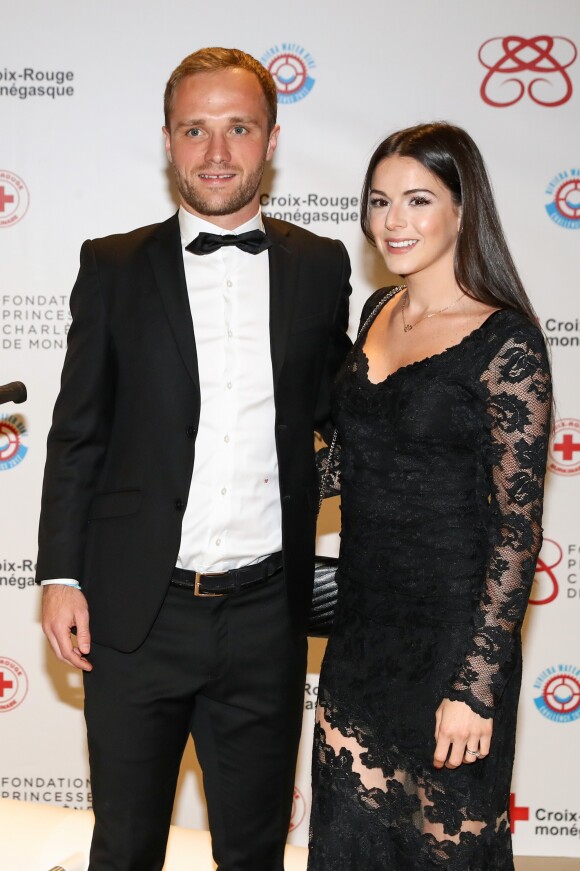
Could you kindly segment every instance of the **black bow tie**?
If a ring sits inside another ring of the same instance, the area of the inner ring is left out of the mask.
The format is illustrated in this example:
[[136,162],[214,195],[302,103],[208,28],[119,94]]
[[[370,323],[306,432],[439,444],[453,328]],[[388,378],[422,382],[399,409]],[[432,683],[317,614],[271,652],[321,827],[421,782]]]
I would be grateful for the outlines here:
[[231,234],[222,235],[202,232],[189,244],[186,246],[186,250],[197,255],[203,255],[211,253],[218,250],[223,246],[236,246],[243,251],[253,254],[258,254],[270,247],[271,243],[262,230],[254,230],[239,235]]

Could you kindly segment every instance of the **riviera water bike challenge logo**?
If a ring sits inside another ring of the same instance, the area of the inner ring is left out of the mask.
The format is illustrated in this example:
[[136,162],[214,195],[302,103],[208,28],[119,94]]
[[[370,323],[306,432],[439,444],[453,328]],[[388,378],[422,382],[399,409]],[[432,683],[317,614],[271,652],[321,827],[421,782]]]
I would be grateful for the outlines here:
[[312,72],[316,65],[312,55],[301,46],[295,43],[282,43],[267,50],[260,59],[270,72],[276,85],[279,103],[294,103],[301,100],[309,94],[315,83]]
[[9,470],[21,463],[25,456],[28,450],[27,441],[27,432],[23,417],[20,415],[7,415],[0,417],[0,471],[4,471]]
[[29,194],[27,186],[21,178],[13,172],[0,169],[0,228],[8,227],[18,222],[24,217],[29,205]]
[[573,168],[558,173],[550,182],[546,190],[546,195],[550,197],[550,201],[545,206],[547,213],[556,224],[567,229],[580,229],[580,168]]
[[534,699],[534,703],[542,715],[553,722],[562,723],[572,722],[580,718],[580,668],[572,665],[557,665],[545,669],[538,677],[534,683],[534,689],[539,690],[539,694]]

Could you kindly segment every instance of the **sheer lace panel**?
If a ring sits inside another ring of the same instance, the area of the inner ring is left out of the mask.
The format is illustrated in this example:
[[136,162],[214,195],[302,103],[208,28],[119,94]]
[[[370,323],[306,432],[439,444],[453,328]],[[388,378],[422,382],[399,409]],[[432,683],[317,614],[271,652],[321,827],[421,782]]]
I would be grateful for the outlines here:
[[[343,723],[333,725],[332,706],[326,703],[318,708],[314,748],[315,764],[319,772],[326,769],[352,805],[351,812],[354,818],[358,809],[368,818],[373,818],[388,830],[392,846],[392,865],[385,866],[377,853],[377,867],[389,871],[402,871],[407,868],[419,869],[444,868],[448,871],[487,871],[504,866],[488,864],[486,842],[490,837],[508,839],[509,824],[506,812],[498,816],[492,824],[484,820],[483,807],[478,807],[466,789],[463,805],[447,797],[436,770],[410,770],[404,766],[380,767],[374,764],[363,734],[355,729],[347,729],[345,735]],[[310,845],[321,867],[326,867],[320,855],[332,856],[332,848],[327,845]],[[365,855],[365,847],[362,842],[359,848],[359,863]],[[329,858],[328,868],[340,867]],[[359,834],[362,840],[367,834],[362,826]],[[506,857],[510,855],[509,845],[505,846]],[[397,757],[397,748],[392,748],[393,756]],[[370,856],[364,867],[369,868]]]
[[490,547],[485,588],[479,604],[471,647],[452,685],[450,698],[466,701],[480,716],[491,717],[509,674],[514,634],[521,627],[530,592],[542,539],[541,521],[547,446],[549,436],[551,405],[550,375],[544,344],[540,335],[530,333],[523,338],[513,337],[506,342],[480,377],[485,391],[489,427],[483,453],[491,490],[490,506],[491,510]]

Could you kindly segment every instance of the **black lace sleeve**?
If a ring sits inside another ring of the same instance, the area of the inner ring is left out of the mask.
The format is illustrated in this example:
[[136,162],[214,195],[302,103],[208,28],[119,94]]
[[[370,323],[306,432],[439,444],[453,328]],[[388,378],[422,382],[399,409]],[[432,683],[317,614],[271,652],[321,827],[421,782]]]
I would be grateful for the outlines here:
[[510,672],[513,649],[526,609],[542,539],[543,490],[551,414],[551,384],[549,364],[542,336],[534,326],[526,325],[517,331],[503,344],[481,376],[480,382],[486,403],[487,419],[484,455],[490,490],[489,552],[484,590],[477,610],[471,644],[463,663],[452,684],[449,698],[464,701],[481,716],[492,717]]

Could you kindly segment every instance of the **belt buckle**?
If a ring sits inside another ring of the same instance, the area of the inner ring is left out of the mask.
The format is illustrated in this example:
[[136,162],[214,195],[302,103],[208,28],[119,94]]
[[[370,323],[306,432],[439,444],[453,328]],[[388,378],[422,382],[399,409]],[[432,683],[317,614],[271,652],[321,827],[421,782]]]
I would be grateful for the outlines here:
[[[223,597],[226,593],[218,593],[200,592],[200,586],[201,580],[204,575],[203,573],[195,572],[194,595],[196,597],[208,598],[215,597]],[[222,576],[228,573],[226,572],[215,572],[214,574],[217,576]]]

